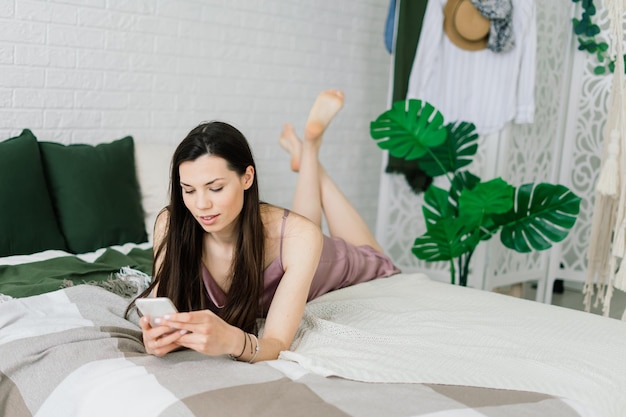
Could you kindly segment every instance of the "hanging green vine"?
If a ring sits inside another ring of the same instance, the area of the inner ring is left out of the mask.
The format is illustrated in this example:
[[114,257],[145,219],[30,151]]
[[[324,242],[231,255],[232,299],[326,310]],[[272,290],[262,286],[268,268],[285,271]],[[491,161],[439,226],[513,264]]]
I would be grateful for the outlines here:
[[[575,3],[581,2],[583,10],[581,19],[573,18],[573,28],[574,32],[578,37],[579,44],[578,49],[582,51],[587,51],[592,54],[595,54],[599,63],[594,69],[594,73],[598,75],[605,74],[607,71],[614,72],[615,66],[615,60],[611,59],[608,53],[609,46],[607,42],[597,40],[596,37],[601,31],[600,27],[592,21],[592,16],[596,15],[596,8],[592,0],[571,0]],[[623,56],[624,61],[626,64],[626,55]]]

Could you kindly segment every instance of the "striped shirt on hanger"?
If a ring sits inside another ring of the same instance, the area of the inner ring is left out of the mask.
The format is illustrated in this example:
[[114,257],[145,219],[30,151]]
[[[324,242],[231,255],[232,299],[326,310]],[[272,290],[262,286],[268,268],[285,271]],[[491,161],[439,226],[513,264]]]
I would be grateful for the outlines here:
[[487,49],[476,51],[466,51],[452,44],[443,31],[443,9],[447,0],[429,0],[426,10],[421,34],[410,76],[407,98],[416,98],[429,102],[442,112],[446,122],[463,121],[475,123],[478,134],[486,134],[498,131],[511,121],[518,123],[533,123],[535,110],[534,97],[536,41],[535,0],[513,0],[513,27],[515,39],[515,46],[511,51],[503,53],[495,53]]

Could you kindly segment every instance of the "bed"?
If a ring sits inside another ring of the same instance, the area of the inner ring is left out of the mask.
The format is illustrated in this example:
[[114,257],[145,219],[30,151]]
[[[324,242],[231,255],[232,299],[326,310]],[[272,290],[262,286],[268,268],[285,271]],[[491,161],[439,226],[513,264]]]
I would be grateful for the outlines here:
[[[167,173],[172,147],[136,143],[129,137],[97,145],[64,145],[41,142],[29,131],[0,145],[0,415],[13,416],[364,416],[626,416],[626,360],[626,322],[469,288],[457,287],[432,280],[424,274],[400,274],[332,292],[309,303],[292,346],[276,360],[252,365],[184,350],[159,358],[145,354],[136,312],[124,319],[124,312],[132,296],[149,282],[151,270],[151,223],[166,200]],[[32,197],[33,189],[13,191],[7,187],[30,187],[34,184],[49,197],[35,206],[19,199]],[[107,193],[93,198],[93,207],[72,198],[94,191]],[[37,216],[37,227],[20,224],[20,217]],[[28,175],[28,183],[2,180],[8,176]],[[95,221],[82,215],[86,212],[98,212]],[[102,225],[105,216],[114,227],[110,231]]]

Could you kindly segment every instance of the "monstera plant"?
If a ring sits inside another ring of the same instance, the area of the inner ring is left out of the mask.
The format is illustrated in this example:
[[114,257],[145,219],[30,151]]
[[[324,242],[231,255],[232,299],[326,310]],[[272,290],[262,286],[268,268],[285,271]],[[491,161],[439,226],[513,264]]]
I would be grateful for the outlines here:
[[506,247],[521,253],[550,249],[553,242],[560,242],[566,237],[576,221],[581,199],[564,186],[545,183],[528,183],[515,188],[499,177],[485,182],[464,168],[471,163],[478,147],[478,135],[473,124],[467,122],[445,123],[442,114],[429,103],[421,100],[412,99],[393,103],[392,108],[381,114],[370,126],[371,135],[381,149],[387,150],[392,156],[416,163],[427,174],[432,177],[446,176],[449,187],[447,191],[433,184],[425,191],[422,211],[427,231],[415,239],[411,252],[419,259],[430,262],[441,261],[449,262],[452,284],[466,285],[471,257],[479,243],[499,233],[501,242]]

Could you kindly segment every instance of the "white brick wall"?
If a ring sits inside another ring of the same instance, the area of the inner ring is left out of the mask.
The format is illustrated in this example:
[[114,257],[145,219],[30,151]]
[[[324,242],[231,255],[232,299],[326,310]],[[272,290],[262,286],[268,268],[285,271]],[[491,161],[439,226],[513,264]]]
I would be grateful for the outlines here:
[[291,122],[301,132],[309,108],[320,89],[339,88],[346,92],[346,106],[328,131],[321,157],[324,164],[373,229],[376,216],[381,153],[369,136],[369,122],[386,108],[390,60],[382,42],[387,0],[0,0],[0,140],[17,134],[24,128],[30,128],[40,140],[53,140],[68,143],[96,143],[130,135],[143,142],[178,143],[193,126],[207,120],[223,120],[234,124],[249,138],[254,150],[260,174],[262,197],[267,201],[289,207],[296,176],[288,169],[289,159],[276,143],[283,122]]

